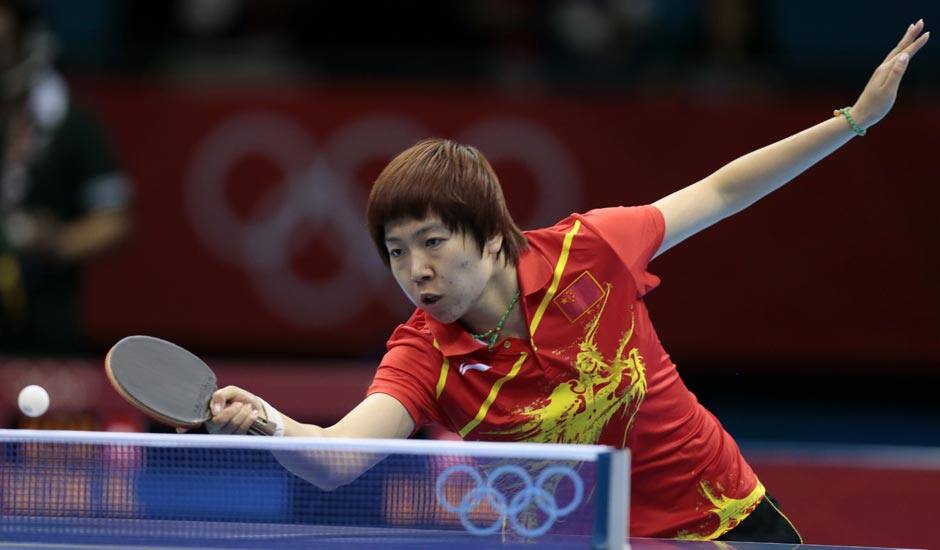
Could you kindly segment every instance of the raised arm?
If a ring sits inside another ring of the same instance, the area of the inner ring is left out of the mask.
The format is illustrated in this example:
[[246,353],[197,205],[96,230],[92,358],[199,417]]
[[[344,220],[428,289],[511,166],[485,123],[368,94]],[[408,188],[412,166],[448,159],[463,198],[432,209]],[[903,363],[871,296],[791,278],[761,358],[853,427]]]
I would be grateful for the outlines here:
[[[654,203],[665,217],[665,237],[655,257],[720,220],[740,211],[790,181],[857,135],[846,116],[839,115],[794,135],[738,158],[704,179],[667,196]],[[929,40],[929,33],[923,33],[924,24],[921,20],[909,27],[898,44],[877,68],[849,113],[857,126],[863,130],[873,126],[889,112],[895,101],[899,85],[910,59]]]

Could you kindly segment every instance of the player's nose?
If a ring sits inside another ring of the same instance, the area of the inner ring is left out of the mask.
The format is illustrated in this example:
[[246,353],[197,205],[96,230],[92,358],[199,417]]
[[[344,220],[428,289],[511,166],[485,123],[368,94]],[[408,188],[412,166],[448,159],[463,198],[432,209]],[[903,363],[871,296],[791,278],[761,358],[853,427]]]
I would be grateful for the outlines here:
[[411,280],[417,283],[427,281],[433,278],[434,271],[432,266],[425,256],[418,254],[412,255],[410,270],[411,268]]

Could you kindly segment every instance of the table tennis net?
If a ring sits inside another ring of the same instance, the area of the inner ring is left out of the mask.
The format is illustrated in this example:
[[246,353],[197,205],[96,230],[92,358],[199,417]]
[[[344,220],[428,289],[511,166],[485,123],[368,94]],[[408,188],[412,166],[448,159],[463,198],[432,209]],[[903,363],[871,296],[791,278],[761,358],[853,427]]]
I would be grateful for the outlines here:
[[138,537],[151,534],[198,538],[218,532],[218,523],[238,524],[238,531],[267,533],[285,526],[319,526],[323,528],[402,529],[459,532],[482,537],[549,540],[553,537],[590,535],[599,540],[611,535],[610,517],[624,518],[625,510],[613,511],[627,487],[616,453],[604,447],[584,446],[376,440],[328,440],[192,435],[154,435],[0,430],[0,533],[8,537],[17,530],[43,531],[60,536],[78,535],[105,521]]

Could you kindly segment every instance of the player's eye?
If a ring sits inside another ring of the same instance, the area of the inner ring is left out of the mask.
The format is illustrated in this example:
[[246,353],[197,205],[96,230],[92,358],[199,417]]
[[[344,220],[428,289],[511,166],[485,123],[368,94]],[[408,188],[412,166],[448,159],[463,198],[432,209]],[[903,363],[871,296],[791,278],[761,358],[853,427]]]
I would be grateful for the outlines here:
[[403,253],[402,249],[396,248],[389,250],[389,256],[393,258],[395,258],[400,257]]
[[432,248],[435,247],[439,246],[444,240],[443,238],[430,238],[426,240],[426,247]]

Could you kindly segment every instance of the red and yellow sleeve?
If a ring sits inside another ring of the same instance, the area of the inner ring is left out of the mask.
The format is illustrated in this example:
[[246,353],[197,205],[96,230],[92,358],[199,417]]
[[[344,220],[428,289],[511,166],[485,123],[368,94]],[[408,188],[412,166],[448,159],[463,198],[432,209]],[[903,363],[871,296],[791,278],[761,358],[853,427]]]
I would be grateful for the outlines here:
[[636,281],[639,297],[643,296],[658,286],[661,280],[648,271],[647,267],[653,256],[661,245],[665,234],[665,220],[659,209],[651,205],[644,206],[603,208],[592,210],[583,215],[584,222],[603,238],[627,267]]
[[409,413],[417,429],[432,422],[441,422],[435,396],[440,360],[434,361],[433,346],[418,334],[409,334],[408,327],[399,327],[388,341],[388,352],[384,355],[366,395],[377,393],[387,394],[399,401]]

